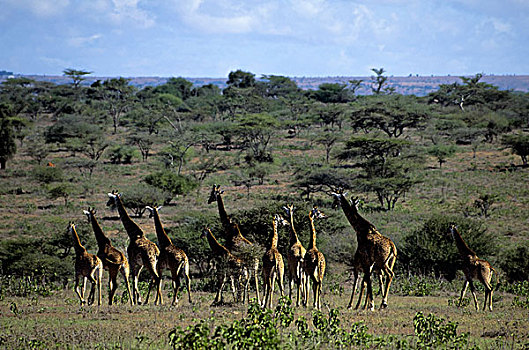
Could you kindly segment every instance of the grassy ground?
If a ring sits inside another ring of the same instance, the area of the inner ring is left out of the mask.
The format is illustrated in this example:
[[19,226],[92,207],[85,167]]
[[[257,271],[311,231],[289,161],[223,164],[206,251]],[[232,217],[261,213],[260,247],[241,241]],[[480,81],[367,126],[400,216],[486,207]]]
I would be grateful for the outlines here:
[[[211,306],[213,293],[194,293],[194,304],[189,304],[185,296],[178,307],[146,305],[132,307],[126,304],[80,307],[76,296],[72,290],[61,290],[46,298],[6,298],[0,302],[0,348],[169,348],[168,334],[176,326],[186,327],[200,319],[212,318],[212,322],[216,324],[231,322],[244,316],[247,307],[240,305]],[[432,313],[439,317],[459,324],[458,332],[469,332],[470,345],[476,345],[482,348],[527,348],[529,344],[529,320],[526,309],[512,306],[513,295],[499,292],[495,294],[493,312],[475,310],[472,303],[460,309],[452,304],[459,296],[455,293],[440,293],[436,296],[417,297],[390,295],[390,307],[384,310],[368,311],[347,310],[350,289],[346,289],[342,295],[324,294],[323,313],[332,308],[339,309],[343,329],[349,330],[353,323],[363,321],[368,328],[368,333],[378,336],[392,335],[412,338],[414,333],[413,318],[418,311],[426,315]],[[295,308],[295,318],[302,316],[311,321],[312,308]],[[483,294],[478,295],[481,303]],[[227,301],[231,300],[231,296],[227,295]]]

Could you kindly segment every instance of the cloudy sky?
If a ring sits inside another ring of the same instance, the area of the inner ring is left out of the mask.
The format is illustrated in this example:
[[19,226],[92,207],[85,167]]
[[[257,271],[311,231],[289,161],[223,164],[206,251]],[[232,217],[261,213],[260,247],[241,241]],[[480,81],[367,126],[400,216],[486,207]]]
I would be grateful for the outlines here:
[[371,76],[371,68],[384,68],[388,75],[401,76],[411,74],[427,75],[506,74],[529,74],[529,0],[242,0],[0,0],[0,69],[17,73],[59,75],[67,68],[87,70],[98,76],[141,76],[226,77],[230,71],[241,69],[258,75],[269,74],[292,76]]

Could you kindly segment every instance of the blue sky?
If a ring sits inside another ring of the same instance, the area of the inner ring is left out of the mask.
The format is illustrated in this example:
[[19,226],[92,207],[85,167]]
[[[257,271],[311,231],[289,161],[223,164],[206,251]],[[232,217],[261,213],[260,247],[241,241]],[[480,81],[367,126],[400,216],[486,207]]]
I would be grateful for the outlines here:
[[367,76],[372,74],[371,69],[383,67],[388,75],[403,76],[410,74],[428,75],[529,74],[529,0],[367,0],[363,1],[327,0],[97,0],[0,0],[0,69],[25,74],[61,75],[64,69],[71,68],[91,71],[96,76],[226,77],[231,70],[242,69],[258,75],[269,74],[292,76]]

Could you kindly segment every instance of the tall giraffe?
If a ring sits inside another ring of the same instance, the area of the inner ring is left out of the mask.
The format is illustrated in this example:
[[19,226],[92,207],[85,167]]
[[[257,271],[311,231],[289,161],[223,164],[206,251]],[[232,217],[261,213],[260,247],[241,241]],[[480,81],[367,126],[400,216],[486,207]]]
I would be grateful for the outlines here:
[[[165,231],[160,219],[158,211],[162,207],[153,208],[147,205],[146,209],[150,210],[150,217],[154,218],[154,223],[160,249],[160,254],[157,266],[160,279],[160,283],[157,287],[158,291],[161,297],[161,280],[163,270],[168,268],[171,272],[171,274],[173,289],[173,298],[172,305],[176,305],[178,302],[178,296],[177,296],[180,286],[180,277],[182,274],[185,280],[188,294],[189,303],[192,303],[190,288],[189,265],[189,261],[187,256],[183,250],[175,246]],[[163,303],[163,300],[160,296],[160,303]]]
[[[121,199],[121,195],[116,190],[108,194],[109,198],[107,205],[114,205],[116,206],[123,225],[129,237],[129,243],[127,250],[130,265],[133,277],[133,299],[135,304],[141,304],[141,297],[138,286],[139,275],[144,266],[146,266],[151,276],[151,280],[145,302],[146,305],[149,299],[150,291],[153,286],[158,286],[160,278],[157,271],[157,263],[160,252],[156,244],[146,238],[143,231],[129,216],[125,209]],[[155,305],[162,296],[157,291]]]
[[306,296],[305,283],[306,277],[302,267],[306,252],[306,250],[299,240],[294,225],[294,205],[288,205],[283,207],[290,221],[290,228],[289,247],[287,255],[289,282],[290,289],[289,290],[289,298],[292,299],[292,291],[295,284],[297,292],[297,298],[296,305],[299,306],[302,299],[305,306],[306,302]]
[[216,201],[218,206],[219,214],[226,238],[226,248],[233,254],[243,259],[248,269],[252,271],[254,281],[254,285],[256,292],[257,302],[261,304],[259,289],[258,275],[259,271],[259,262],[258,258],[254,258],[249,252],[255,245],[247,239],[241,234],[239,226],[227,215],[222,198],[223,191],[220,190],[220,186],[214,184],[208,200],[208,205]]
[[383,299],[380,307],[383,308],[387,307],[387,299],[391,282],[394,276],[393,269],[392,269],[397,256],[397,249],[391,239],[380,234],[374,225],[360,215],[357,209],[357,201],[349,202],[346,198],[344,193],[331,193],[335,199],[335,203],[339,203],[346,217],[356,233],[358,246],[353,261],[357,259],[357,265],[361,266],[361,268],[354,269],[354,283],[351,298],[348,307],[351,309],[359,272],[362,271],[364,275],[362,284],[367,286],[366,302],[365,307],[369,304],[369,310],[374,310],[374,303],[371,280],[370,276],[373,271],[381,271],[386,277],[386,281],[382,295]]
[[[243,260],[235,256],[225,247],[219,243],[209,228],[205,227],[203,231],[201,237],[206,238],[211,249],[214,257],[217,263],[217,293],[213,304],[215,305],[223,302],[222,290],[228,276],[230,278],[232,286],[234,301],[241,301],[241,293],[246,293],[245,286],[248,279],[248,272]],[[242,299],[245,299],[243,294]]]
[[97,255],[102,261],[104,269],[109,271],[109,305],[113,305],[113,300],[118,286],[117,279],[118,273],[121,273],[125,282],[131,305],[135,305],[134,304],[129,282],[129,278],[130,270],[128,260],[122,252],[113,246],[109,238],[105,234],[99,224],[95,216],[96,212],[94,208],[89,208],[83,211],[87,217],[92,226],[98,246],[98,251]]
[[284,219],[280,215],[276,214],[273,220],[273,231],[271,237],[271,242],[270,247],[266,253],[262,256],[264,285],[263,295],[263,307],[271,307],[276,278],[277,280],[281,296],[284,295],[283,287],[284,271],[284,262],[282,256],[277,248],[278,244],[278,224],[286,225],[290,224]]
[[307,300],[308,302],[309,278],[313,285],[313,307],[317,309],[321,309],[321,298],[322,284],[326,266],[325,257],[318,249],[316,245],[316,232],[314,224],[314,220],[318,218],[325,218],[325,215],[315,206],[309,213],[309,219],[311,226],[311,238],[303,263],[303,268],[307,277],[306,285]]
[[473,282],[473,279],[476,279],[484,285],[485,289],[485,297],[483,309],[486,309],[488,303],[489,311],[492,311],[492,298],[493,290],[490,283],[495,269],[486,260],[478,258],[475,252],[471,250],[461,236],[455,224],[451,224],[449,229],[451,234],[454,239],[463,263],[463,271],[465,276],[465,280],[461,295],[459,302],[460,307],[468,286],[470,285],[471,292],[474,300],[476,310],[479,310],[478,303]]
[[[101,283],[103,267],[102,260],[95,255],[87,252],[86,248],[81,243],[75,227],[74,223],[70,223],[68,227],[68,231],[72,235],[74,248],[76,256],[75,261],[75,290],[80,300],[81,305],[85,304],[86,300],[84,299],[86,283],[87,278],[91,283],[91,290],[88,299],[88,305],[94,304],[95,292],[97,286],[98,300],[98,305],[101,305],[101,301],[102,297],[101,292]],[[79,284],[80,277],[82,277],[82,288],[80,291]]]

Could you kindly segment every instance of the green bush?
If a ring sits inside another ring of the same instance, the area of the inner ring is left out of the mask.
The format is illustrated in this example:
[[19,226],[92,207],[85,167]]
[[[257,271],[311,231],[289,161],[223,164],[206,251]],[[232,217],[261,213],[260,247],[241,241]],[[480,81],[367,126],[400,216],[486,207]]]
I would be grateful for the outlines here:
[[147,206],[158,206],[167,203],[170,199],[170,195],[166,192],[154,187],[143,184],[135,185],[134,188],[130,190],[126,189],[122,192],[122,199],[123,205],[127,208],[131,209],[136,216],[142,217],[146,209],[144,208]]
[[188,193],[198,186],[198,183],[194,181],[194,180],[182,175],[179,175],[170,171],[161,171],[148,175],[145,179],[146,183],[150,185],[160,189],[170,194],[174,197],[180,195],[184,195]]
[[129,146],[117,145],[107,150],[107,154],[108,158],[112,164],[131,164],[133,158],[137,157],[137,152],[134,147]]
[[399,255],[399,260],[412,272],[426,275],[432,273],[438,276],[442,276],[450,280],[455,279],[456,271],[461,269],[460,257],[455,243],[449,231],[449,224],[456,223],[463,238],[469,247],[476,252],[479,257],[485,258],[496,253],[495,250],[494,238],[481,223],[461,216],[434,214],[421,228],[403,237],[403,246]]
[[64,180],[64,177],[62,169],[58,167],[40,166],[36,166],[32,172],[32,177],[39,181],[39,182],[48,184],[54,182],[59,182]]
[[529,241],[513,245],[503,251],[500,257],[499,261],[499,265],[504,272],[507,278],[510,282],[517,281],[527,281],[529,278]]

